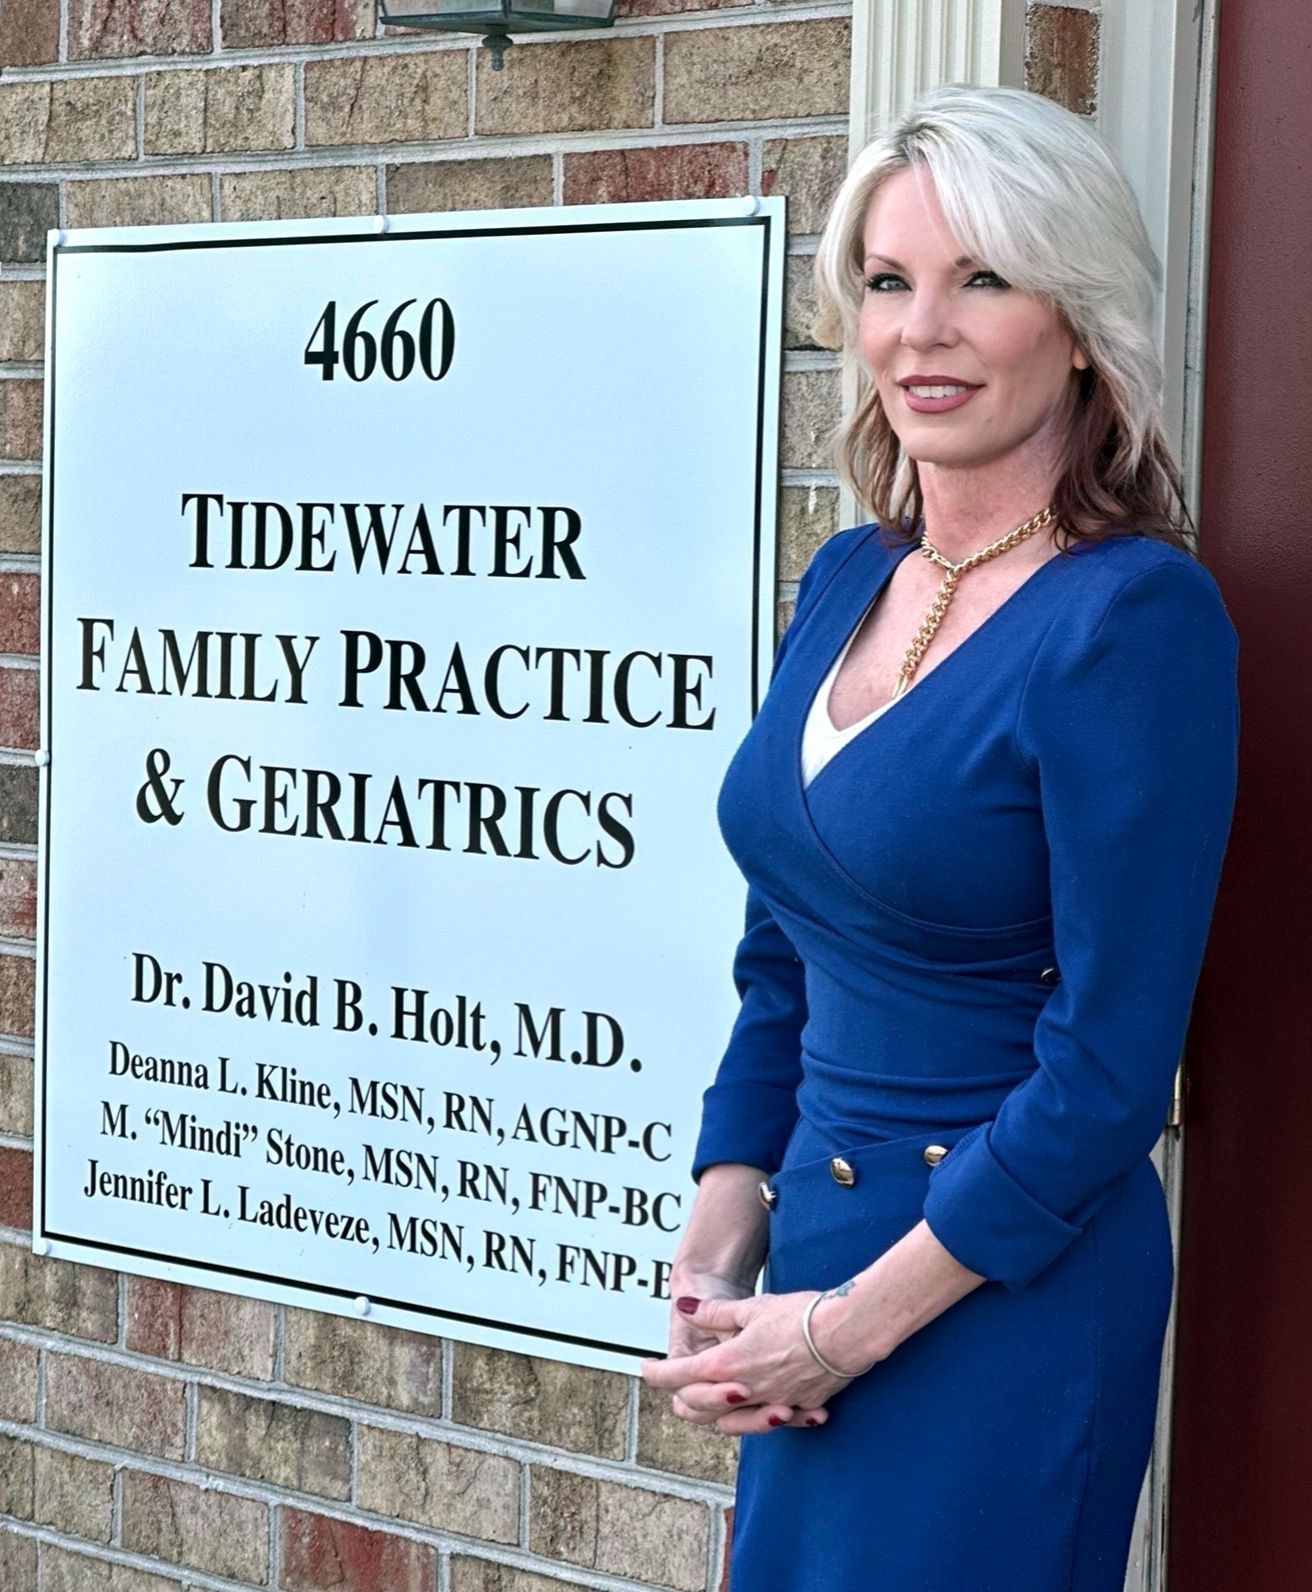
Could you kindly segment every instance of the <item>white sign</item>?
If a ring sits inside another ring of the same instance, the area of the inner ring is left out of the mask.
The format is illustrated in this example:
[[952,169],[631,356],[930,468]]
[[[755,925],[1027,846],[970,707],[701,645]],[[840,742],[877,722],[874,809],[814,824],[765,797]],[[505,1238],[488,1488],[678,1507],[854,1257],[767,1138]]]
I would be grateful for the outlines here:
[[394,217],[84,230],[52,234],[48,257],[43,674],[35,1248],[58,1256],[627,1372],[666,1343],[669,1264],[695,1192],[689,1173],[701,1104],[738,1006],[729,971],[745,895],[714,816],[719,781],[762,696],[771,658],[784,201],[772,198]]

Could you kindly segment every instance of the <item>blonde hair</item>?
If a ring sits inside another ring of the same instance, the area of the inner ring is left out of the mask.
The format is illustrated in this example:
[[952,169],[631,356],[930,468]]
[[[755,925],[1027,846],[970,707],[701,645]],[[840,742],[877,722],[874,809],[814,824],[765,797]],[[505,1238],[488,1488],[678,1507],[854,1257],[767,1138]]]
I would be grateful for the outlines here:
[[1046,97],[1016,88],[956,83],[930,88],[875,134],[857,155],[833,201],[814,260],[818,305],[812,333],[822,346],[842,350],[845,368],[856,371],[859,402],[831,438],[838,473],[853,493],[885,527],[920,521],[923,503],[915,462],[904,453],[858,351],[857,328],[864,292],[864,227],[871,199],[888,176],[912,165],[929,171],[947,223],[968,251],[1009,283],[1054,305],[1091,364],[1077,373],[1078,391],[1054,506],[1070,540],[1095,540],[1109,534],[1144,532],[1185,547],[1193,525],[1183,498],[1182,476],[1161,427],[1162,369],[1149,324],[1162,270],[1145,229],[1137,200],[1114,153],[1091,125]]

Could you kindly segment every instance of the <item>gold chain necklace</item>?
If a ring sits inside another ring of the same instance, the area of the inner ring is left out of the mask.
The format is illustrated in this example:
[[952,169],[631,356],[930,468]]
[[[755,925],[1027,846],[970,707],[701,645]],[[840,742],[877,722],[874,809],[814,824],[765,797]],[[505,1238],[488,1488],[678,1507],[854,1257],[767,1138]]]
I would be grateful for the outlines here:
[[924,654],[943,619],[962,573],[979,563],[1005,552],[1054,520],[1054,509],[1049,505],[1040,512],[995,542],[957,563],[948,560],[923,536],[919,549],[923,556],[940,565],[945,571],[943,581],[925,618],[918,630],[904,659],[890,701],[895,701],[905,693]]

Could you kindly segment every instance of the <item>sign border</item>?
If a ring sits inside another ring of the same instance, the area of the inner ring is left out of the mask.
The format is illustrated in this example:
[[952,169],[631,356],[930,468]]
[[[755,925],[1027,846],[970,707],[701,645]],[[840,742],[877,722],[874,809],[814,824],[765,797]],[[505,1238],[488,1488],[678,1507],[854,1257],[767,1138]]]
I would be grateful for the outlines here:
[[[46,1131],[49,1118],[49,1084],[44,1045],[48,991],[47,943],[51,856],[50,802],[54,744],[51,687],[54,599],[54,469],[58,263],[63,254],[168,252],[199,249],[389,243],[430,239],[747,226],[760,230],[760,330],[756,393],[756,447],[752,534],[750,677],[752,718],[758,711],[774,637],[764,627],[772,607],[763,588],[763,514],[768,470],[777,476],[781,348],[769,343],[770,281],[777,276],[782,294],[786,199],[777,197],[584,207],[578,219],[544,222],[541,210],[448,213],[362,219],[369,230],[341,231],[309,232],[300,227],[324,224],[275,222],[195,224],[196,237],[161,238],[123,236],[174,229],[157,227],[50,230],[47,247],[46,385],[41,574],[45,590],[41,616],[40,720],[38,842],[42,886],[38,902],[34,1055],[39,1131],[34,1142],[33,1252],[93,1264],[103,1257],[136,1257],[179,1272],[179,1281],[192,1282],[194,1273],[214,1275],[195,1284],[251,1297],[250,1291],[223,1285],[223,1279],[245,1279],[266,1287],[257,1297],[310,1295],[301,1308],[328,1308],[338,1300],[345,1315],[380,1306],[411,1318],[460,1322],[498,1333],[634,1359],[665,1349],[640,1349],[602,1339],[370,1294],[367,1299],[344,1288],[55,1231],[46,1226]],[[517,213],[523,222],[504,219]]]

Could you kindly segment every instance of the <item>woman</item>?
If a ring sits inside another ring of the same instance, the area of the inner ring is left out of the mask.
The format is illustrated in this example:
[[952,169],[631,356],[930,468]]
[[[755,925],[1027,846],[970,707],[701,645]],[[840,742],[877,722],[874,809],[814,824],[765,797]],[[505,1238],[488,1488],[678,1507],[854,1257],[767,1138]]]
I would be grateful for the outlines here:
[[732,1592],[795,1592],[855,1584],[885,1592],[1120,1592],[1152,1438],[1173,1260],[1164,1194],[1149,1155],[1166,1119],[1228,835],[1237,773],[1237,638],[1213,580],[1187,547],[1179,474],[1160,430],[1158,365],[1148,324],[1159,270],[1125,177],[1092,128],[1044,98],[1017,90],[953,85],[929,92],[860,154],[838,193],[816,257],[820,338],[863,366],[869,387],[839,445],[840,470],[877,521],[834,535],[808,566],[763,706],[726,773],[718,810],[725,840],[749,882],[745,930],[732,968],[742,1006],[705,1105],[692,1171],[699,1191],[674,1263],[671,1350],[641,1369],[683,1419],[741,1436],[731,1568]]

